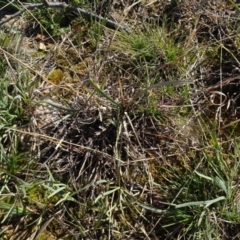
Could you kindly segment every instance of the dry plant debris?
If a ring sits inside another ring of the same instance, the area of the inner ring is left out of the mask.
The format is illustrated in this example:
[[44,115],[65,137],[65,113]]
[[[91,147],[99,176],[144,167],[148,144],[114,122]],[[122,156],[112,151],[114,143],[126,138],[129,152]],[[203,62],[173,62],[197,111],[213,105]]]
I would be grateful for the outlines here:
[[[39,18],[23,17],[25,22],[32,21],[40,26],[26,34],[14,33],[7,24],[0,34],[1,56],[0,67],[7,73],[0,76],[6,82],[1,91],[6,97],[1,103],[5,121],[1,122],[3,156],[1,164],[3,185],[1,192],[0,208],[4,210],[1,214],[2,234],[9,239],[120,239],[205,239],[209,238],[228,239],[238,239],[239,217],[238,141],[239,91],[239,71],[238,8],[229,1],[130,1],[112,1],[104,13],[100,7],[95,11],[131,28],[131,33],[110,30],[97,23],[89,23],[75,17],[70,22],[70,28],[60,28],[60,37],[49,36],[46,30],[40,31],[42,24]],[[187,84],[156,87],[160,82],[174,82],[179,81],[191,83]],[[16,50],[10,39],[18,43]]]

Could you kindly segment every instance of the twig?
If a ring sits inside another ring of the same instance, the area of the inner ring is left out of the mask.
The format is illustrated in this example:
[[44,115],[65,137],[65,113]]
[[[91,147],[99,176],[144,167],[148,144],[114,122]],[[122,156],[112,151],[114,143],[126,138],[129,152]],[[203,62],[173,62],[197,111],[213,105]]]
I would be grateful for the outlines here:
[[43,7],[45,5],[42,3],[34,4],[30,4],[27,3],[23,4],[23,6],[25,8],[23,8],[14,14],[0,21],[0,26],[7,22],[8,22],[16,17],[21,15],[27,10],[31,10],[31,9]]
[[97,15],[91,12],[89,12],[83,9],[68,5],[69,4],[58,2],[48,2],[47,0],[43,0],[43,3],[32,4],[30,3],[25,3],[23,4],[23,8],[14,14],[7,18],[1,21],[0,22],[0,26],[14,18],[23,14],[26,10],[30,10],[36,8],[46,7],[51,8],[63,8],[70,12],[72,12],[81,17],[89,21],[93,21],[102,22],[106,25],[105,26],[111,29],[118,30],[122,30],[128,32],[130,30],[126,28],[115,22]]
[[93,20],[98,22],[102,22],[105,23],[105,26],[111,29],[118,30],[118,29],[121,30],[128,32],[130,32],[130,30],[123,26],[117,23],[106,18],[102,17],[90,12],[86,11],[85,10],[80,8],[76,8],[72,6],[68,6],[67,9],[71,10],[71,11],[80,16],[89,21]]

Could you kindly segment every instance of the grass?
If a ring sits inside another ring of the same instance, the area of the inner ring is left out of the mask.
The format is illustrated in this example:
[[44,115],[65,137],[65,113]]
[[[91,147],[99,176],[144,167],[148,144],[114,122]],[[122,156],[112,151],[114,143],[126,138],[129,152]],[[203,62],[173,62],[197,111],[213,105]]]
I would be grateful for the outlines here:
[[[40,19],[41,9],[23,17],[40,24],[35,33],[25,36],[18,31],[1,31],[0,66],[0,129],[1,133],[0,152],[0,215],[1,229],[0,234],[2,239],[189,239],[239,239],[239,169],[239,144],[238,58],[238,15],[227,15],[226,9],[237,11],[238,5],[223,0],[215,9],[212,5],[204,6],[205,10],[203,14],[197,4],[184,5],[175,1],[168,5],[165,1],[144,1],[135,5],[126,2],[124,19],[119,15],[119,7],[113,8],[110,13],[115,19],[131,26],[131,33],[110,30],[98,23],[88,23],[79,19],[72,20],[72,30],[57,25],[51,33],[51,25],[59,22],[48,15],[52,13],[44,8],[44,21]],[[141,20],[144,14],[153,18],[149,22]],[[45,45],[47,50],[39,49],[37,41]],[[15,42],[25,47],[15,48]],[[33,48],[31,42],[37,43]]]

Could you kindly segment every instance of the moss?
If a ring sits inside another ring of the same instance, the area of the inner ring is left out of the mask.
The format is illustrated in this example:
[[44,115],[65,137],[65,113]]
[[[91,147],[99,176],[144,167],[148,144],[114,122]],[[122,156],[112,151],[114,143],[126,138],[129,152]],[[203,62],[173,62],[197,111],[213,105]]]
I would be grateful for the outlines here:
[[49,196],[51,193],[52,195],[52,192],[48,190],[40,183],[37,183],[28,188],[26,192],[27,196],[27,200],[28,204],[32,204],[39,203],[45,205],[53,205],[58,202],[61,196],[56,194],[57,195],[53,195],[50,199]]
[[27,199],[28,203],[33,203],[38,202],[43,203],[45,202],[44,197],[44,190],[41,185],[40,183],[36,184],[35,184],[28,188],[26,192],[27,196]]
[[45,56],[47,54],[45,52],[40,50],[41,51],[36,51],[35,53],[35,51],[30,55],[34,58],[40,58]]
[[88,57],[83,60],[85,61],[78,62],[80,63],[74,65],[71,69],[73,71],[82,75],[86,75],[88,72],[88,67],[91,63],[92,62],[92,58]]
[[41,236],[38,236],[38,240],[54,240],[58,238],[55,237],[50,233],[46,231],[44,231],[44,232],[39,235]]
[[53,52],[55,61],[56,61],[57,66],[66,68],[70,68],[70,67],[78,62],[79,62],[80,58],[79,59],[79,54],[75,49],[71,48],[67,49],[57,49]]
[[59,85],[58,84],[63,80],[64,74],[64,72],[60,69],[56,69],[51,72],[50,73],[48,79],[51,83]]

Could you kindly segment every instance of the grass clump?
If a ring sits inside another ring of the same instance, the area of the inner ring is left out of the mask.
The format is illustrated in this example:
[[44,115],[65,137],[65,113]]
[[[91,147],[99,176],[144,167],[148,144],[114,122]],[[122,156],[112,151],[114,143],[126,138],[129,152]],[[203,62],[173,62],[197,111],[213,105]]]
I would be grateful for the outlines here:
[[[112,31],[100,24],[76,19],[61,38],[53,38],[62,30],[60,24],[53,31],[39,32],[40,36],[23,36],[20,42],[18,32],[4,33],[1,39],[5,48],[0,48],[0,92],[2,97],[0,101],[1,161],[0,209],[1,235],[8,239],[74,239],[78,238],[99,239],[239,239],[239,152],[238,119],[239,115],[237,25],[233,25],[232,21],[238,21],[238,15],[228,15],[224,7],[237,9],[226,1],[221,1],[218,6],[222,13],[212,5],[204,6],[204,12],[197,2],[187,4],[176,1],[169,4],[163,2],[159,9],[159,2],[144,1],[136,3],[127,0],[125,5],[120,3],[112,4],[108,14],[123,25],[131,25],[131,34],[119,30]],[[48,24],[60,23],[50,8],[47,18],[39,15],[35,16],[41,26],[47,28]],[[37,53],[39,48],[33,48],[30,43],[35,41],[48,46],[40,57]],[[7,40],[12,33],[20,45],[16,50]],[[82,6],[90,9],[87,2],[81,1]],[[118,16],[121,7],[125,17]],[[148,22],[144,17],[149,16]]]

